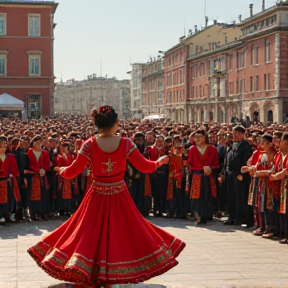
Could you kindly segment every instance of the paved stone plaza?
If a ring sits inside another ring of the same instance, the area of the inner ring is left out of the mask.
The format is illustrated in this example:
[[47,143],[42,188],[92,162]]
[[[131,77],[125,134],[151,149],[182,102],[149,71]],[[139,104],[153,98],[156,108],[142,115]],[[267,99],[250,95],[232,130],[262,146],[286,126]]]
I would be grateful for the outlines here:
[[[187,245],[183,252],[179,257],[179,265],[165,274],[150,280],[145,284],[161,284],[169,288],[220,287],[230,288],[239,287],[288,287],[288,245],[280,245],[276,239],[272,240],[263,239],[252,235],[252,229],[246,229],[239,226],[225,226],[219,221],[215,220],[209,223],[204,227],[196,227],[194,221],[176,220],[161,218],[149,218],[152,222],[185,241]],[[38,267],[26,252],[27,248],[40,239],[42,235],[58,227],[65,220],[54,220],[46,222],[34,222],[23,224],[13,224],[8,227],[0,226],[0,288],[46,288],[51,287],[55,288],[72,287],[48,276]]]

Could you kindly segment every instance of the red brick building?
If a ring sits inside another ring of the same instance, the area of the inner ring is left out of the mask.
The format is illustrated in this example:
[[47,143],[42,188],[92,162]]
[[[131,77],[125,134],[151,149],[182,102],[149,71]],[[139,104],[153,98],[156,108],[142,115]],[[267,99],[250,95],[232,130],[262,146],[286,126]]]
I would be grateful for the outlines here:
[[164,75],[163,64],[163,60],[161,56],[157,57],[159,58],[150,59],[147,64],[143,67],[142,78],[142,115],[145,116],[159,114],[164,114],[164,104],[163,93],[164,89],[163,82]]
[[164,99],[165,107],[164,114],[168,115],[171,119],[181,123],[185,121],[186,95],[186,60],[189,54],[189,47],[186,43],[186,41],[181,41],[180,39],[180,43],[165,52],[164,61],[164,87],[165,93]]
[[199,69],[195,66],[192,74],[191,67],[192,63],[188,58],[203,55],[208,51],[214,53],[221,45],[225,45],[229,41],[233,41],[240,36],[241,32],[234,22],[233,24],[217,23],[216,19],[212,25],[208,25],[208,18],[206,17],[206,23],[204,28],[198,29],[196,25],[194,32],[190,29],[188,35],[179,39],[180,43],[179,43],[164,53],[164,92],[165,96],[164,100],[166,111],[164,112],[177,122],[185,122],[191,118],[194,103],[190,102],[192,90],[191,83],[194,79],[200,81],[197,85],[194,93],[198,93],[201,98],[204,95],[208,95],[208,86],[209,64],[205,64],[207,67],[200,60]]
[[251,16],[238,24],[241,29],[241,38],[231,42],[214,49],[193,55],[188,58],[188,69],[187,113],[189,121],[193,120],[197,122],[210,121],[230,122],[232,116],[253,121],[284,123],[288,117],[288,60],[287,56],[288,48],[288,3],[281,1],[269,9],[263,9],[260,13],[253,15],[253,5],[250,5]]
[[54,92],[53,49],[54,35],[53,31],[56,25],[54,22],[54,15],[58,4],[51,0],[42,1],[30,0],[20,1],[22,0],[1,0],[0,6],[0,94],[7,93],[25,102],[26,117],[37,118],[43,115],[49,116],[53,113],[54,107]]

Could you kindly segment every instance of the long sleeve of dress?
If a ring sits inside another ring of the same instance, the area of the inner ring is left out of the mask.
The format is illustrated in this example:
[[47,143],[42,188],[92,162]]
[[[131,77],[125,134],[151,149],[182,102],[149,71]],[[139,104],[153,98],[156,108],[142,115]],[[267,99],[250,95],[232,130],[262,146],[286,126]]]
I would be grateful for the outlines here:
[[72,179],[82,172],[85,168],[87,165],[89,161],[86,157],[81,154],[79,154],[76,159],[72,164],[64,169],[60,174],[60,176],[66,179]]
[[143,173],[151,173],[156,171],[158,166],[156,161],[151,161],[146,159],[139,151],[134,143],[129,139],[127,139],[127,158],[132,165],[138,170]]

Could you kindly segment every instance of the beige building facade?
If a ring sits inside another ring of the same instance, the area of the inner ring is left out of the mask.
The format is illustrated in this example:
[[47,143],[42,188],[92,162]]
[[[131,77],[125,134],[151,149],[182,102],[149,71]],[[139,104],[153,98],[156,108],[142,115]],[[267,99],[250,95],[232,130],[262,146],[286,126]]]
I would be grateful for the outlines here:
[[119,117],[126,119],[130,117],[130,84],[129,80],[117,80],[115,77],[111,78],[91,76],[89,79],[81,81],[77,81],[73,79],[65,82],[56,83],[55,89],[54,108],[56,113],[66,113],[89,114],[92,108],[106,104],[111,105],[115,108],[119,115]]

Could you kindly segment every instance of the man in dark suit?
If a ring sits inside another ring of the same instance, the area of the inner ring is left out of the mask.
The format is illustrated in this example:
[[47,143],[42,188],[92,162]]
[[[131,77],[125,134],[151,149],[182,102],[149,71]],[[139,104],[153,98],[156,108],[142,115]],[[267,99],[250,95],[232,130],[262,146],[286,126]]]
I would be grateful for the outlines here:
[[252,148],[248,142],[244,140],[245,128],[240,125],[236,125],[233,130],[233,144],[229,148],[226,154],[225,169],[225,177],[227,192],[228,210],[229,216],[228,220],[224,222],[224,225],[231,225],[235,224],[238,225],[245,224],[248,226],[253,226],[253,212],[250,206],[249,208],[247,201],[248,199],[249,185],[251,181],[249,173],[243,174],[241,172],[241,168],[246,165],[247,161],[252,155]]

